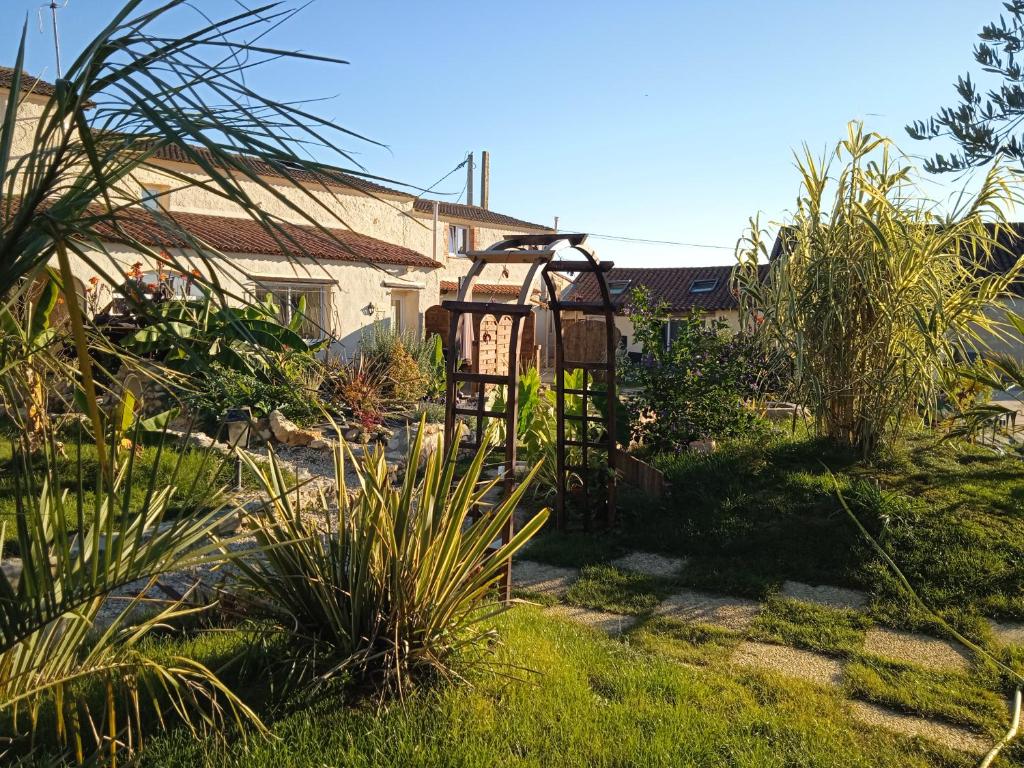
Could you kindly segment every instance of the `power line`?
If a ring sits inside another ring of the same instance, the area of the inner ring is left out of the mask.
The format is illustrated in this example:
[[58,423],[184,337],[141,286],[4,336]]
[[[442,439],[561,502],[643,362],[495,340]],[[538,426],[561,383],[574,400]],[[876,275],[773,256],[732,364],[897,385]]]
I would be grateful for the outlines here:
[[[618,235],[603,234],[593,233],[583,229],[578,231],[586,232],[588,237],[598,239],[645,244],[654,244],[680,246],[696,248],[727,250],[731,251],[734,250],[734,246],[728,246],[665,240],[652,239]],[[571,228],[566,228],[560,225],[560,229],[572,232]]]

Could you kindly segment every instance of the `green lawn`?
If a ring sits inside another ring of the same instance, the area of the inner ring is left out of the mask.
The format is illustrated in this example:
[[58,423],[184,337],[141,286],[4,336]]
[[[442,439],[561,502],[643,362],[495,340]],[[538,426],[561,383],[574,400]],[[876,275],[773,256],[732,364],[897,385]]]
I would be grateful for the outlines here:
[[[972,761],[929,745],[861,727],[851,719],[840,696],[770,676],[734,673],[722,665],[715,651],[729,639],[716,632],[652,624],[621,642],[544,614],[537,608],[517,607],[497,621],[502,639],[497,658],[517,665],[493,673],[480,669],[470,674],[470,685],[439,686],[414,692],[404,704],[395,702],[381,709],[375,701],[355,703],[331,699],[282,715],[271,723],[274,739],[252,741],[247,752],[237,739],[226,746],[211,738],[196,741],[182,733],[151,739],[140,765],[161,768],[207,766],[319,768],[323,766],[480,766],[720,766],[768,768],[775,766],[901,766],[967,766]],[[174,647],[204,656],[225,655],[241,642],[237,634],[221,634]],[[258,700],[261,688],[257,671],[243,689]],[[678,663],[698,658],[706,664],[698,669]]]
[[863,524],[878,538],[928,604],[965,629],[984,634],[979,617],[1024,621],[1024,461],[970,446],[947,444],[926,436],[916,437],[871,465],[824,441],[778,434],[774,437],[726,441],[714,455],[676,454],[653,457],[672,485],[661,505],[623,493],[620,508],[621,525],[613,532],[591,535],[548,533],[531,545],[528,557],[557,564],[579,566],[599,564],[633,549],[689,558],[679,581],[693,587],[761,598],[769,597],[786,580],[859,588],[873,595],[872,615],[893,625],[922,626],[926,620],[911,610],[893,578],[846,517],[835,493],[838,486]]

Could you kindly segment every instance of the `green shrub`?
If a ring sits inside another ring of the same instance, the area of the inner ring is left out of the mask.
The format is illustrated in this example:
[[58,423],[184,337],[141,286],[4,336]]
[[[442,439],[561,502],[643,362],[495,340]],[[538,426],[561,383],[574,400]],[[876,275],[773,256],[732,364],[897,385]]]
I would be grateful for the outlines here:
[[739,434],[752,425],[754,417],[744,405],[744,400],[753,394],[749,367],[737,340],[728,334],[724,323],[716,322],[706,325],[700,313],[694,313],[682,320],[672,320],[674,337],[668,346],[664,341],[664,327],[668,319],[665,304],[654,304],[647,289],[641,287],[633,292],[630,312],[635,338],[644,347],[643,359],[635,368],[633,377],[640,389],[627,403],[634,438],[643,444],[676,449],[685,447],[691,441]]
[[[436,449],[427,458],[423,473],[407,472],[401,487],[394,487],[384,451],[379,447],[353,463],[361,492],[351,501],[346,488],[346,448],[340,445],[335,452],[336,508],[327,514],[324,531],[312,530],[291,501],[274,464],[268,471],[249,461],[273,502],[268,513],[252,517],[257,543],[269,547],[264,556],[239,564],[244,588],[289,639],[288,664],[301,682],[321,683],[347,677],[388,688],[405,686],[419,673],[432,671],[448,676],[458,652],[489,635],[485,622],[494,612],[485,608],[512,555],[538,531],[548,516],[544,509],[498,548],[491,546],[512,516],[537,469],[507,498],[470,523],[468,515],[497,481],[478,484],[488,451],[481,449],[460,479],[455,478],[455,454]],[[406,460],[409,467],[420,466],[423,422]]]
[[307,390],[301,378],[292,371],[285,370],[271,380],[214,364],[202,390],[186,393],[183,399],[187,410],[196,417],[199,423],[206,429],[214,431],[227,408],[250,406],[254,417],[265,416],[274,410],[280,410],[284,416],[303,426],[318,421],[322,413],[320,400],[317,392]]

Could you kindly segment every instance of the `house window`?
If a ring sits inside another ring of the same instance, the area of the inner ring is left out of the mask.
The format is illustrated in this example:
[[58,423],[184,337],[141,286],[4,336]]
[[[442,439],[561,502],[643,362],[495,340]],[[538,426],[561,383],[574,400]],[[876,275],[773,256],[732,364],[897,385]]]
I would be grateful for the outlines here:
[[468,251],[468,228],[463,226],[449,225],[448,232],[448,246],[449,254],[454,256],[463,255]]
[[717,279],[704,279],[700,280],[696,280],[691,283],[689,293],[705,293],[713,291],[717,287],[718,281]]
[[299,313],[302,300],[305,299],[305,312],[298,326],[298,331],[302,337],[308,340],[318,340],[325,337],[329,302],[329,286],[322,283],[292,282],[279,282],[260,281],[257,285],[257,290],[262,297],[269,294],[278,308],[278,320],[285,324],[291,323],[294,317]]
[[155,211],[161,209],[167,209],[170,207],[169,202],[169,187],[158,185],[144,185],[140,197],[140,204],[146,209]]
[[630,284],[629,280],[621,281],[613,281],[608,282],[608,288],[610,296],[619,296],[626,292]]
[[403,303],[401,298],[395,298],[393,297],[391,301],[393,330],[397,333],[401,333],[404,331],[403,318]]

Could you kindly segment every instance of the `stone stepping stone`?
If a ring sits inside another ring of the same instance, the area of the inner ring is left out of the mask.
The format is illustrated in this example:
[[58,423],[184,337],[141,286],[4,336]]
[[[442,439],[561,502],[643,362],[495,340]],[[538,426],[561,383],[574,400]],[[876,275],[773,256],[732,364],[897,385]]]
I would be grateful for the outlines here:
[[594,628],[613,636],[622,634],[636,623],[637,617],[624,615],[567,605],[557,605],[546,609],[546,613]]
[[906,736],[926,739],[950,749],[969,753],[973,755],[983,755],[994,745],[991,741],[969,730],[911,715],[894,712],[876,705],[858,701],[850,703],[853,717],[865,725],[890,731]]
[[513,562],[512,575],[512,586],[532,593],[562,597],[579,576],[579,570],[574,568],[564,568],[528,560],[518,560]]
[[610,564],[618,569],[636,572],[655,577],[672,577],[677,575],[686,562],[686,558],[669,558],[658,554],[642,552],[634,552],[614,560]]
[[781,592],[782,596],[787,598],[830,608],[860,611],[867,605],[868,599],[867,594],[862,591],[826,585],[815,586],[795,581],[785,581]]
[[774,672],[811,683],[824,686],[837,686],[841,684],[843,675],[842,664],[836,659],[820,654],[787,646],[745,641],[738,645],[731,659],[733,663],[742,667]]
[[655,614],[679,620],[710,625],[738,632],[747,630],[754,622],[761,610],[762,605],[755,601],[741,598],[720,596],[688,590],[684,590],[666,598],[655,610]]
[[969,667],[969,656],[951,643],[943,640],[924,635],[885,628],[873,627],[867,631],[863,650],[881,657],[912,664],[936,671],[951,671],[966,672]]
[[994,636],[1000,644],[1010,646],[1024,646],[1024,623],[1002,623],[990,620],[990,626]]

